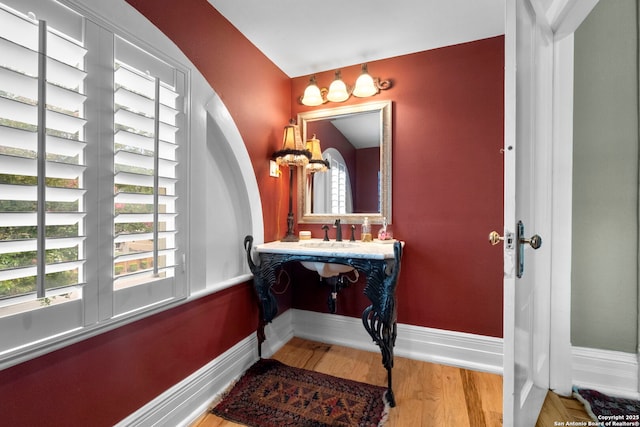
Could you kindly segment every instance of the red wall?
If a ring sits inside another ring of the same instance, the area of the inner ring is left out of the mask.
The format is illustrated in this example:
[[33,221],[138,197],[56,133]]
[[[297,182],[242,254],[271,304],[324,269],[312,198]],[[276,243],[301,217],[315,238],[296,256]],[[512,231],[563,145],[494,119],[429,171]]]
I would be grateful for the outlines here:
[[[358,213],[375,212],[379,210],[378,206],[379,202],[377,192],[365,190],[371,188],[372,183],[378,182],[378,177],[380,170],[380,150],[377,148],[363,148],[356,151],[356,166],[355,181],[353,184],[354,212]],[[365,191],[360,191],[361,188]]]
[[[246,283],[84,341],[10,368],[0,371],[0,424],[10,426],[112,426],[255,331],[258,315],[251,283]],[[275,198],[274,194],[286,194],[280,187],[286,188],[287,180],[268,178],[268,157],[281,145],[282,131],[290,116],[290,79],[240,34],[205,0],[131,0],[130,2],[174,40],[208,80],[231,112],[251,156],[262,196],[266,240],[275,240],[286,227],[286,220],[279,212],[287,212],[286,198]],[[286,308],[287,298],[280,298]]]
[[[503,140],[503,37],[497,38],[369,63],[369,70],[374,75],[395,80],[393,87],[374,98],[394,100],[393,197],[393,231],[407,242],[398,292],[399,321],[403,323],[501,337],[502,333],[502,283],[501,250],[488,246],[487,235],[493,229],[502,229],[502,158],[499,151]],[[245,284],[114,330],[0,372],[0,397],[3,425],[113,425],[254,331],[258,315],[250,285]],[[280,180],[268,177],[268,160],[281,143],[283,125],[301,109],[296,98],[302,93],[308,77],[289,79],[231,26],[206,0],[128,0],[176,43],[205,76],[231,112],[245,142],[254,167],[262,199],[266,241],[281,238],[286,228],[288,181],[286,171]],[[348,315],[359,316],[363,297],[356,287],[347,300],[338,304]],[[343,69],[344,80],[354,82],[360,68],[356,66]],[[295,301],[302,308],[319,303],[309,291],[306,301]],[[318,74],[318,81],[329,83],[334,70]]]
[[[368,63],[369,72],[374,76],[393,81],[392,87],[371,99],[393,101],[393,233],[406,242],[398,291],[398,321],[408,324],[498,337],[502,337],[502,250],[487,243],[489,231],[502,229],[503,160],[500,151],[503,144],[503,96],[504,38],[497,37]],[[337,306],[354,308],[341,313],[357,317],[367,302],[360,292],[361,286],[352,292],[345,291]],[[294,307],[316,310],[325,310],[324,289],[313,296],[306,287],[304,295],[294,294]],[[308,75],[293,79],[292,92],[293,114],[312,109],[298,103],[297,98],[308,84]],[[360,73],[360,66],[342,68],[343,79],[352,84]],[[319,85],[326,86],[333,80],[333,70],[316,74]],[[321,236],[319,226],[304,225],[316,236]],[[363,103],[367,100],[352,98],[343,104]]]
[[100,335],[0,372],[0,424],[6,426],[111,426],[135,411],[164,391],[179,382],[254,331],[257,312],[251,286],[246,283]]
[[265,242],[281,238],[286,230],[286,213],[288,208],[287,189],[288,180],[285,172],[283,179],[270,179],[268,160],[273,152],[281,148],[284,125],[289,124],[291,84],[290,79],[239,32],[205,0],[126,0],[166,34],[188,57],[207,80],[228,108],[241,134],[253,163],[262,199],[265,228]]

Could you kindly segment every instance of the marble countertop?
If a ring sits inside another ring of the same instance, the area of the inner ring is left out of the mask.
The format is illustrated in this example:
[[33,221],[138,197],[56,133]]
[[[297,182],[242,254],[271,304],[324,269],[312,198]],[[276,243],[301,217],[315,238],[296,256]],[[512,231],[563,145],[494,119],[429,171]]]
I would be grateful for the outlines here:
[[[324,241],[321,239],[309,239],[296,242],[288,242],[276,241],[262,244],[255,247],[256,251],[260,253],[273,253],[292,254],[349,258],[376,259],[394,259],[394,244],[397,240],[391,240],[367,242],[355,241],[357,242],[346,241],[338,242],[333,240],[329,241]],[[400,242],[403,246],[405,242]]]

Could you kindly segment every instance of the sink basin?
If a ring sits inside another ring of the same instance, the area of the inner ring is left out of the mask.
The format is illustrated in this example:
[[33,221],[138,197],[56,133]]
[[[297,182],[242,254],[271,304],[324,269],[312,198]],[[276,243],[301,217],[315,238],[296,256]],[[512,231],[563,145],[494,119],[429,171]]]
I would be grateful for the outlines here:
[[[342,273],[346,273],[351,271],[354,269],[352,266],[340,264],[306,261],[301,263],[304,267],[310,270],[315,271],[322,277],[328,278],[336,276]],[[325,242],[328,243],[342,243],[340,242]]]
[[349,242],[327,241],[313,241],[309,242],[299,243],[299,246],[309,248],[353,248],[358,247],[356,243]]

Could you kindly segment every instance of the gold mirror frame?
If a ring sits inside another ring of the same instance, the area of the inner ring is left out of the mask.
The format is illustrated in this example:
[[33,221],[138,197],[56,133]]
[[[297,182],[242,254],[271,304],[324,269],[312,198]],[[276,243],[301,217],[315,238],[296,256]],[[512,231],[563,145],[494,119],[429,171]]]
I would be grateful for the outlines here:
[[308,196],[308,184],[306,168],[298,168],[297,182],[298,190],[298,222],[310,224],[329,224],[340,218],[342,223],[353,224],[361,224],[366,216],[371,223],[381,223],[384,217],[390,225],[392,218],[392,101],[376,101],[362,104],[303,112],[297,115],[297,123],[301,127],[302,137],[305,142],[310,137],[307,133],[307,123],[314,121],[328,119],[332,117],[352,114],[378,112],[379,117],[381,139],[380,143],[381,201],[381,212],[338,214],[315,214],[310,212],[311,200]]

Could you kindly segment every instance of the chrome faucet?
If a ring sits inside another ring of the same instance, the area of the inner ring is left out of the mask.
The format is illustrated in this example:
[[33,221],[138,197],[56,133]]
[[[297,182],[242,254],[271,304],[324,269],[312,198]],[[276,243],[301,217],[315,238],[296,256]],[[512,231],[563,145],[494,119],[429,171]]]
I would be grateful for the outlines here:
[[342,240],[342,230],[341,223],[340,219],[336,219],[334,224],[333,227],[336,228],[336,241],[341,242]]

